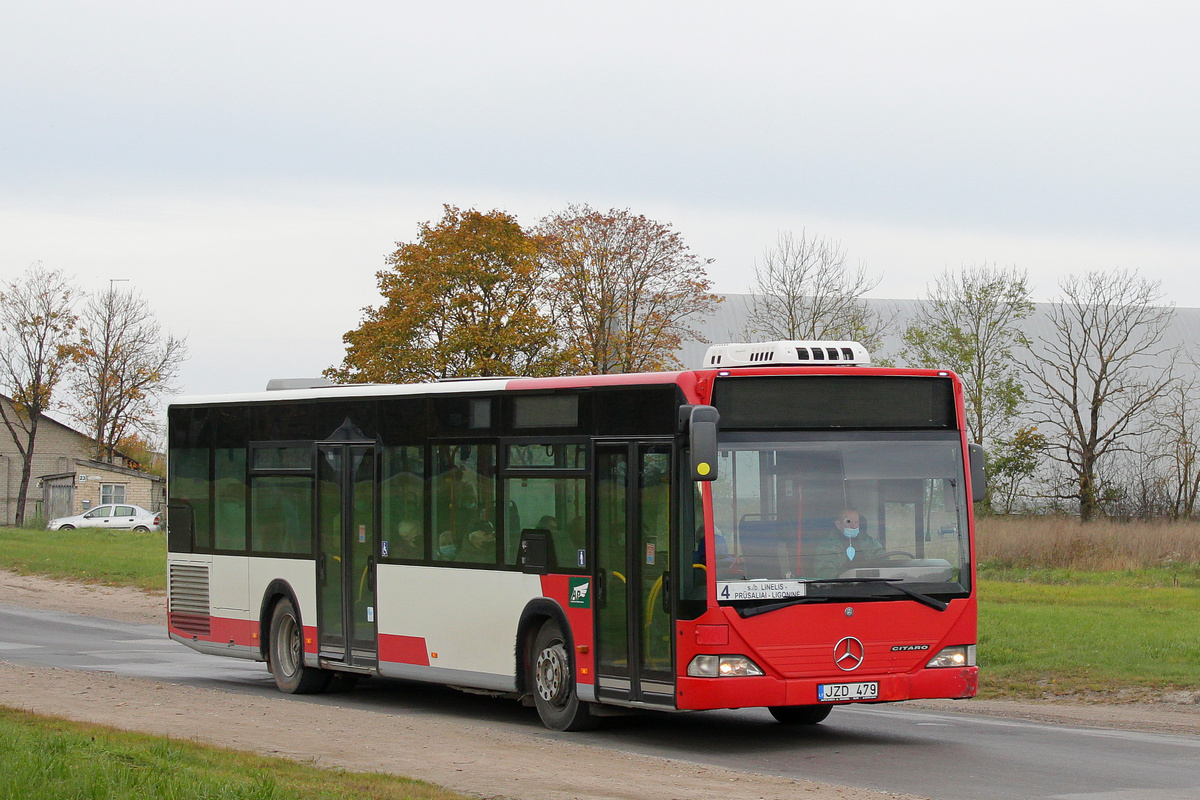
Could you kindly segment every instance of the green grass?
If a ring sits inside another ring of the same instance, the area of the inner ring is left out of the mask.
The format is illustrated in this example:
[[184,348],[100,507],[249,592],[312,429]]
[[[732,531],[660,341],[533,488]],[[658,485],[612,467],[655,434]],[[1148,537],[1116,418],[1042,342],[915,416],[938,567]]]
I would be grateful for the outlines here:
[[1179,564],[1163,567],[1146,567],[1131,569],[1092,571],[1060,567],[1003,567],[981,564],[979,570],[979,579],[1011,583],[1031,583],[1068,586],[1075,585],[1097,585],[1134,588],[1159,587],[1172,587],[1192,589],[1200,589],[1200,564]]
[[1156,575],[1154,581],[1139,582],[1134,575],[1074,574],[1069,582],[1064,575],[1053,576],[1056,582],[1010,582],[986,580],[980,581],[979,659],[981,679],[980,697],[1125,696],[1134,699],[1170,690],[1196,690],[1200,682],[1200,587],[1161,585],[1168,576]]
[[12,709],[0,709],[0,800],[52,800],[82,798],[93,800],[269,800],[371,800],[411,798],[415,800],[466,800],[466,796],[414,780],[379,774],[351,773],[207,746],[174,739],[121,732],[112,729],[37,716]]
[[152,591],[166,591],[166,555],[165,532],[142,533],[88,529],[61,531],[34,529],[0,528],[0,567],[20,573],[45,575],[53,578],[121,586],[130,586]]

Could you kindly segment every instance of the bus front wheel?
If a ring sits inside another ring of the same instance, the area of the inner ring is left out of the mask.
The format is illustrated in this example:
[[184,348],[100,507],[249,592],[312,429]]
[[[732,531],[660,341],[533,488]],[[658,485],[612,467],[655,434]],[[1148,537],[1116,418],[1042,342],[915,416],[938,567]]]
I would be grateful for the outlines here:
[[567,640],[558,622],[550,620],[542,625],[534,641],[532,656],[530,684],[537,710],[542,721],[549,729],[560,731],[572,731],[589,729],[595,725],[597,720],[591,713],[589,704],[578,699]]
[[282,692],[300,694],[323,692],[332,677],[328,671],[304,666],[303,630],[298,613],[290,599],[284,598],[278,601],[274,608],[271,621],[268,665],[277,686]]
[[769,707],[768,710],[778,723],[791,725],[816,725],[828,717],[832,709],[832,705],[809,705],[807,706],[787,706]]

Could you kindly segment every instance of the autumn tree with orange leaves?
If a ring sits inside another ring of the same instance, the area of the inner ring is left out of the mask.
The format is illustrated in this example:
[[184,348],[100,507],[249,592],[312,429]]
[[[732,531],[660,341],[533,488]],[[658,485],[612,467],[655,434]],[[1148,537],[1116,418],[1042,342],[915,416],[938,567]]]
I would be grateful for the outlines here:
[[563,342],[578,370],[593,374],[651,371],[680,367],[674,355],[685,337],[700,338],[694,324],[716,308],[722,299],[713,293],[704,268],[710,263],[693,254],[672,226],[621,209],[599,212],[585,205],[574,205],[542,221],[538,231],[547,239],[544,261],[551,280],[554,315]]
[[342,364],[325,371],[327,377],[344,382],[403,382],[435,380],[454,377],[561,374],[567,362],[546,309],[548,302],[540,258],[542,241],[522,228],[514,217],[502,211],[463,210],[447,205],[438,224],[422,223],[417,242],[403,243],[387,258],[388,268],[376,274],[384,304],[366,308],[360,326],[342,337],[348,348]]
[[422,224],[417,242],[400,243],[377,278],[384,304],[366,308],[360,326],[343,337],[348,349],[341,365],[326,370],[325,376],[343,382],[403,382],[474,376],[592,374],[657,370],[677,366],[674,355],[685,336],[698,336],[692,325],[720,302],[703,271],[708,262],[693,255],[672,227],[620,209],[602,213],[580,205],[545,219],[535,231],[525,231],[511,214],[497,210],[485,213],[446,206],[441,222]]

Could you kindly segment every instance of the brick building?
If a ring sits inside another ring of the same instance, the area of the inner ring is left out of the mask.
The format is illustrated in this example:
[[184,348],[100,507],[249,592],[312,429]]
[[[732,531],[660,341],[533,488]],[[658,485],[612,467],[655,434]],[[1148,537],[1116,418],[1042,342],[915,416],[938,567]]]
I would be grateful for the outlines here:
[[[154,511],[160,510],[165,502],[164,481],[161,477],[126,468],[122,455],[118,455],[120,466],[94,461],[95,445],[92,438],[44,414],[39,423],[29,487],[26,500],[25,517],[30,520],[39,515],[45,518],[75,514],[106,501],[133,503]],[[11,525],[15,523],[23,458],[7,430],[0,424],[0,525]],[[0,394],[0,402],[10,419],[15,419],[15,409],[9,397]]]

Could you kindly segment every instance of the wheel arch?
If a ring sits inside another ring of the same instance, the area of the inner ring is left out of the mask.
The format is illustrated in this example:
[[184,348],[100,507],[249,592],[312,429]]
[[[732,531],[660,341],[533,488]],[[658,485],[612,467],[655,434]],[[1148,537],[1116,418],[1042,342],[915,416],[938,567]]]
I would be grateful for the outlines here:
[[259,618],[259,649],[262,660],[269,661],[271,626],[272,617],[276,604],[282,599],[287,599],[291,602],[297,617],[297,621],[303,630],[303,620],[302,611],[295,592],[287,581],[283,579],[274,579],[268,585],[264,591],[260,607]]
[[573,676],[576,667],[573,632],[565,612],[557,602],[547,598],[537,598],[527,604],[521,615],[516,633],[515,648],[516,681],[518,692],[523,695],[529,693],[528,679],[531,653],[535,637],[542,626],[548,621],[553,620],[558,623],[567,641],[570,667]]

